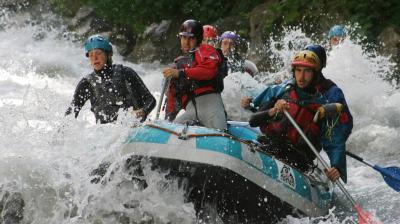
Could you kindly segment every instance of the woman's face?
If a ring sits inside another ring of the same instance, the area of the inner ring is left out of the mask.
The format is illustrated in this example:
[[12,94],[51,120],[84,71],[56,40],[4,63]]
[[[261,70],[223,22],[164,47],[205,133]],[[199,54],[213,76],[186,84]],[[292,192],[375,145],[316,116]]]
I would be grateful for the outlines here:
[[105,52],[103,50],[99,49],[94,49],[89,52],[89,59],[92,66],[95,71],[99,71],[99,70],[103,69],[103,68],[107,62],[107,56]]
[[227,56],[233,51],[234,47],[234,40],[227,38],[226,38],[221,41],[221,47],[222,53],[225,55],[223,56]]

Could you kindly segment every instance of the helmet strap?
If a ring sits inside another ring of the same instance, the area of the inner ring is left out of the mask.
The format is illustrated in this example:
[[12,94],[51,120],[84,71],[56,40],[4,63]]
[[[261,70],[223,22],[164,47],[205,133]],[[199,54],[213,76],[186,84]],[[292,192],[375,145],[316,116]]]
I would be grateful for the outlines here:
[[315,87],[325,79],[325,78],[322,73],[320,69],[320,71],[316,71],[314,70],[313,80],[311,81],[310,86],[311,88],[312,86],[314,90],[315,88]]
[[107,59],[106,64],[110,66],[111,66],[113,62],[112,59],[112,53],[106,53]]

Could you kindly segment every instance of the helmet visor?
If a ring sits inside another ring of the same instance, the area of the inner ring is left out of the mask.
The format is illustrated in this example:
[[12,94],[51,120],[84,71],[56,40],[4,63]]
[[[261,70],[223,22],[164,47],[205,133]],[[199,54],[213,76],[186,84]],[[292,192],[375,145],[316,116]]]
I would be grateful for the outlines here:
[[190,32],[181,32],[180,31],[179,36],[194,37],[194,34]]

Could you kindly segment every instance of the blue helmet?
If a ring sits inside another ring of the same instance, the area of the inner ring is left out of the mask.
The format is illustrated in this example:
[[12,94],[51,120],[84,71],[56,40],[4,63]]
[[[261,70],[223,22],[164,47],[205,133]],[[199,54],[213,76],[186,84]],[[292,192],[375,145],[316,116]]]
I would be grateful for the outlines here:
[[326,63],[327,57],[325,49],[320,45],[312,44],[307,46],[306,46],[305,50],[308,50],[314,52],[318,57],[321,63],[321,69],[325,67],[326,67]]
[[333,37],[342,37],[342,38],[346,36],[346,31],[344,27],[339,25],[334,25],[336,26],[333,26],[330,30],[328,34],[328,37],[329,39]]
[[231,39],[236,43],[239,38],[239,34],[238,36],[235,32],[231,31],[226,31],[221,35],[220,39],[222,40],[226,38]]
[[86,55],[88,57],[90,51],[94,49],[99,49],[103,50],[108,54],[112,53],[112,47],[108,39],[102,36],[97,34],[98,35],[93,35],[89,37],[84,46]]

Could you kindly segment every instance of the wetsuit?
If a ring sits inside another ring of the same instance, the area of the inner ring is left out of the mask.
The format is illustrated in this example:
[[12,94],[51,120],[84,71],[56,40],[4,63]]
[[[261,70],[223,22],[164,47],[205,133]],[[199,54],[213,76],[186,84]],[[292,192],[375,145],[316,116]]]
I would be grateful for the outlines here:
[[80,111],[88,99],[91,103],[91,111],[95,114],[96,122],[107,123],[115,121],[117,119],[119,108],[125,109],[125,110],[132,106],[134,110],[143,109],[145,116],[141,119],[141,123],[146,119],[148,114],[155,108],[156,101],[141,79],[133,69],[120,65],[114,65],[110,66],[105,66],[102,70],[93,72],[82,79],[77,85],[70,108],[67,109],[66,115],[70,114],[73,110],[76,118]]

